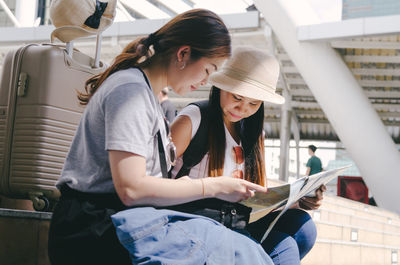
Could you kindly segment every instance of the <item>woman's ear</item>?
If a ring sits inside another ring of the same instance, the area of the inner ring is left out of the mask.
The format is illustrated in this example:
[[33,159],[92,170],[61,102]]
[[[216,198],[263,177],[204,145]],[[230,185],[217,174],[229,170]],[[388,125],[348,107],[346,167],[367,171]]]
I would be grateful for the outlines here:
[[187,45],[183,46],[181,46],[177,51],[177,60],[178,62],[182,62],[186,64],[188,62],[189,62],[191,54],[191,47]]

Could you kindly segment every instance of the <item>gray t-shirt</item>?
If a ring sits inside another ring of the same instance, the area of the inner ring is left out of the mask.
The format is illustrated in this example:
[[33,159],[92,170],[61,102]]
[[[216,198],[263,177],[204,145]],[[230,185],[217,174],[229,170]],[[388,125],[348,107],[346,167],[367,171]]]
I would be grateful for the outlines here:
[[143,73],[135,68],[118,71],[107,78],[92,97],[84,112],[67,156],[60,179],[56,187],[66,184],[73,189],[84,192],[101,193],[115,192],[110,169],[108,150],[116,150],[130,152],[145,157],[146,161],[146,175],[162,177],[159,158],[157,131],[160,130],[164,147],[167,145],[167,137],[162,110],[154,94],[147,84]]

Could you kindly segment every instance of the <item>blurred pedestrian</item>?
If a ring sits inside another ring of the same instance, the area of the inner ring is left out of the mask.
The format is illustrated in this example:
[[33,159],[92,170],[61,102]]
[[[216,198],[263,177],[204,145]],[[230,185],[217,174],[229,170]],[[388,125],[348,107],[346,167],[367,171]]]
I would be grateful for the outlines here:
[[315,155],[317,148],[315,145],[309,145],[308,148],[308,152],[311,157],[309,159],[306,165],[307,169],[306,174],[307,176],[312,175],[318,173],[322,171],[322,164],[320,158]]

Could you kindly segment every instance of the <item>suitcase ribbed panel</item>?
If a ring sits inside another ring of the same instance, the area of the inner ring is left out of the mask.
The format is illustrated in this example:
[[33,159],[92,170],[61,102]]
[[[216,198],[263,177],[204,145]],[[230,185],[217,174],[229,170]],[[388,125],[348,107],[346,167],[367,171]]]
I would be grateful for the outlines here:
[[4,107],[0,107],[0,169],[3,168],[3,164],[4,154],[5,133],[6,127],[5,122],[6,124],[6,108]]
[[75,133],[76,129],[81,113],[51,106],[29,105],[24,105],[19,108],[21,111],[17,113],[15,122],[11,161],[11,169],[10,188],[14,195],[20,194],[22,196],[27,191],[40,189],[49,191],[48,197],[53,197],[51,193],[55,189],[55,185],[61,173],[66,156]]

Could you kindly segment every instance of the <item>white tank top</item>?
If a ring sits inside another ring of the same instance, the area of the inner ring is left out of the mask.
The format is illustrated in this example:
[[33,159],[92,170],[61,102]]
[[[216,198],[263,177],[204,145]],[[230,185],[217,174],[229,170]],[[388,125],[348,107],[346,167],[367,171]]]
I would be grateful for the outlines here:
[[[244,162],[237,164],[235,160],[233,152],[233,148],[240,146],[241,148],[241,143],[238,144],[233,138],[224,124],[226,142],[223,175],[226,176],[233,176],[236,170],[244,172]],[[201,113],[199,107],[195,105],[189,105],[182,110],[177,116],[187,116],[190,118],[192,125],[192,133],[191,138],[193,139],[194,135],[196,134],[201,122]],[[208,177],[208,159],[209,157],[208,152],[203,158],[200,163],[196,165],[191,169],[189,173],[189,177],[194,178],[201,178]],[[182,157],[177,160],[176,166],[172,169],[172,176],[173,178],[177,175],[183,164]]]

